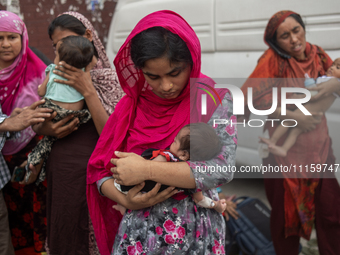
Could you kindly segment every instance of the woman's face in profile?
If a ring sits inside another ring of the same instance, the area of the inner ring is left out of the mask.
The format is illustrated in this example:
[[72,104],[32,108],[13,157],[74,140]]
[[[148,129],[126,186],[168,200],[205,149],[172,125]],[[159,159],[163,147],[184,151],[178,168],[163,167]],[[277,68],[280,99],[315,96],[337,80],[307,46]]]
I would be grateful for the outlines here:
[[9,66],[14,62],[16,58],[20,53],[22,48],[21,35],[17,33],[8,32],[4,32],[0,31],[0,69],[3,69]]
[[279,26],[277,29],[277,42],[278,46],[291,56],[297,59],[302,60],[306,58],[305,53],[306,45],[305,32],[302,26],[292,17],[287,17]]
[[172,63],[165,57],[160,58],[152,59],[145,62],[145,65],[142,69],[145,78],[148,83],[152,88],[153,93],[154,93],[161,98],[170,99],[177,98],[188,83],[191,71],[191,66],[184,62],[176,63]]

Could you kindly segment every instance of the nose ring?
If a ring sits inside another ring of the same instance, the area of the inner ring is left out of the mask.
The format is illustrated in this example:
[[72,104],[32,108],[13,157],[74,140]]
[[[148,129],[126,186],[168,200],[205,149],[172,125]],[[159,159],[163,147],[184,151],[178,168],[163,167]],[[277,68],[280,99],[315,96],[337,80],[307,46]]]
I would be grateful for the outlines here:
[[173,83],[170,83],[169,87],[170,86],[171,89],[173,87]]

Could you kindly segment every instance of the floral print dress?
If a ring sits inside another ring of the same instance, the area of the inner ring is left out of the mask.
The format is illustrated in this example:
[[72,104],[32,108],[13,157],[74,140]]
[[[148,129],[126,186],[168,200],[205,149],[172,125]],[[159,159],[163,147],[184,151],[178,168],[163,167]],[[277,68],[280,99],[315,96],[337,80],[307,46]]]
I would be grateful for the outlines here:
[[[136,211],[128,210],[125,214],[121,222],[118,233],[116,236],[113,248],[112,255],[163,254],[225,254],[224,246],[225,244],[225,224],[222,215],[213,209],[208,209],[197,206],[194,202],[191,195],[181,200],[170,198],[162,202],[151,207]],[[221,154],[213,160],[202,162],[189,162],[197,187],[192,193],[202,190],[203,194],[215,200],[219,199],[215,188],[232,180],[233,176],[232,172],[214,171],[209,172],[204,170],[217,165],[222,166],[235,164],[235,156],[237,140],[237,135],[235,126],[225,125],[216,125],[216,131],[223,144],[223,148]],[[233,119],[233,124],[237,120],[232,114],[232,99],[228,92],[223,99],[223,106],[220,105],[215,111],[208,124],[213,125],[213,119]]]

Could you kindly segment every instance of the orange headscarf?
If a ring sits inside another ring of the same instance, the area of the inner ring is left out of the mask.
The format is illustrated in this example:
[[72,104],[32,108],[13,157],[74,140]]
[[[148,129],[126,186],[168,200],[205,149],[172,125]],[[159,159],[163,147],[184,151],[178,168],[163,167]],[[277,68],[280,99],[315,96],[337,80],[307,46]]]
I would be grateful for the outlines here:
[[[276,46],[270,42],[280,24],[289,16],[293,14],[297,14],[291,11],[281,11],[273,15],[269,21],[265,31],[264,40],[269,47],[260,58],[255,69],[241,89],[246,97],[248,87],[253,87],[253,104],[256,109],[260,110],[269,109],[272,105],[272,90],[275,86],[280,91],[282,87],[299,87],[304,88],[303,79],[296,78],[304,78],[306,73],[313,78],[323,75],[328,68],[333,62],[321,47],[307,43],[305,52],[306,60],[298,60],[292,57],[286,55]],[[314,220],[314,195],[318,180],[316,179],[291,179],[286,178],[284,183],[285,187],[285,205],[286,227],[286,236],[291,235],[299,235],[308,239],[310,235]],[[289,166],[295,166],[325,163],[329,152],[330,142],[327,125],[325,116],[315,130],[301,134],[297,139],[296,143],[288,152],[286,157],[274,156],[278,165]],[[265,127],[271,136],[278,125],[272,127],[269,121]],[[278,142],[277,145],[282,145],[288,135],[284,135]],[[278,99],[278,107],[280,104],[280,92]],[[245,116],[249,118],[249,110]],[[306,197],[310,197],[307,201]],[[298,220],[299,224],[295,224]]]

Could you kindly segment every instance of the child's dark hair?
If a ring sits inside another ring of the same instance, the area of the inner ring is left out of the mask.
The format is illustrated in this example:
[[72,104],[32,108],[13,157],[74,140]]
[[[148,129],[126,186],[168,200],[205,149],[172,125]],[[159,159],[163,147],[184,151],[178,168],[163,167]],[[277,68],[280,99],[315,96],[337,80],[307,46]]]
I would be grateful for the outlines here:
[[68,36],[62,39],[61,38],[61,43],[58,49],[59,59],[60,61],[64,61],[68,64],[75,67],[80,69],[86,67],[92,60],[94,53],[94,49],[92,44],[87,38],[80,36]]
[[209,125],[205,123],[193,123],[182,127],[189,129],[189,133],[181,138],[180,143],[180,150],[184,150],[188,152],[190,156],[190,160],[195,161],[203,161],[212,159],[218,155],[221,152],[222,146],[221,142],[214,129]]

